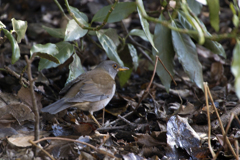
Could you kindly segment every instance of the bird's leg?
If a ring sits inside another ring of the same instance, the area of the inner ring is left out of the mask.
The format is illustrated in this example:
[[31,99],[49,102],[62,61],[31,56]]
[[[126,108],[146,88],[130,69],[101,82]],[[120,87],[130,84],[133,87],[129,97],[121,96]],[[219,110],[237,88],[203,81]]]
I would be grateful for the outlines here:
[[91,117],[95,122],[97,124],[100,129],[101,127],[101,126],[94,116],[93,117],[93,113],[89,112]]

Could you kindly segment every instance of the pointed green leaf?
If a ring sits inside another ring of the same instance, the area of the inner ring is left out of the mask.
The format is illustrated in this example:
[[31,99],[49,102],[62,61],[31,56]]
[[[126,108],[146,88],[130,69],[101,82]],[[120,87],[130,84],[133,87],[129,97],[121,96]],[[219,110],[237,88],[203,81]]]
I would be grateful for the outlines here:
[[219,0],[207,0],[208,8],[209,6],[210,18],[210,22],[211,26],[216,30],[214,31],[219,31],[219,13],[220,9]]
[[41,44],[37,44],[33,45],[30,51],[30,54],[32,57],[33,53],[46,53],[50,55],[54,55],[58,53],[58,51],[56,45],[51,43],[48,43],[43,45]]
[[[130,35],[138,36],[144,40],[148,42],[149,42],[149,41],[144,31],[140,29],[134,29],[130,31],[129,34]],[[153,36],[150,32],[152,39],[153,37]]]
[[[33,53],[37,53],[36,55],[40,57],[41,58],[40,62],[43,61],[47,61],[59,64],[60,63],[58,59],[55,56],[58,52],[56,45],[51,43],[48,43],[44,45],[40,44],[37,44],[33,45],[30,51],[30,54],[32,57]],[[40,66],[40,63],[38,69],[41,70],[45,68],[45,67],[42,63]]]
[[[199,61],[198,58],[196,47],[192,40],[191,39],[187,34],[183,34],[176,31],[172,30],[172,40],[174,48],[175,51],[178,57],[179,61],[182,65],[184,70],[189,76],[192,81],[195,82],[196,85],[203,90],[203,83],[202,66]],[[172,26],[177,27],[176,23],[173,20],[172,22]]]
[[68,7],[70,7],[70,11],[74,14],[76,18],[81,18],[86,22],[88,22],[88,18],[87,15],[81,12],[76,8],[71,6]]
[[118,46],[120,44],[119,37],[117,33],[117,30],[112,28],[107,29],[106,30],[104,29],[100,30],[104,32],[103,33],[111,39],[116,46]]
[[70,82],[79,76],[83,73],[84,73],[84,70],[82,66],[81,61],[77,54],[75,53],[73,56],[73,61],[69,66],[69,75],[67,80],[65,84],[65,86]]
[[42,28],[48,32],[52,37],[58,38],[62,38],[63,39],[65,35],[65,30],[61,28],[51,28],[43,25]]
[[[218,42],[207,39],[206,39],[204,44],[202,45],[205,47],[215,54],[218,54],[224,57],[225,59],[226,57],[226,55],[224,49],[221,44],[218,43]],[[182,14],[178,14],[178,18],[180,22],[183,27],[190,30],[194,30],[194,28]],[[201,24],[201,26],[205,33],[207,33],[210,37],[211,35],[207,30],[204,24],[199,20]],[[198,40],[198,36],[194,35],[191,35],[192,38],[197,41]]]
[[96,31],[97,36],[99,41],[106,52],[106,53],[109,58],[110,59],[116,61],[119,65],[124,66],[123,63],[118,54],[116,51],[116,46],[111,39],[100,31]]
[[[71,41],[76,40],[84,36],[88,31],[87,29],[83,29],[76,23],[74,19],[73,19],[69,21],[66,28],[64,41]],[[89,26],[86,21],[82,18],[77,18],[78,21],[82,24],[86,26]]]
[[239,23],[239,19],[237,15],[233,15],[233,19],[232,20],[235,27],[238,27]]
[[[58,65],[62,64],[72,55],[74,48],[72,44],[62,41],[64,42],[60,42],[55,45],[56,44],[48,44],[40,46],[43,51],[40,52],[46,53],[54,57],[59,60],[59,62],[58,64],[53,62],[48,59],[42,59],[40,60],[38,70],[41,70],[45,68],[57,67]],[[47,49],[48,48],[50,49]]]
[[127,43],[130,54],[132,58],[133,66],[134,64],[134,69],[136,70],[139,64],[138,60],[137,51],[134,46],[134,45],[128,43],[128,45]]
[[37,52],[36,55],[37,56],[41,57],[40,58],[48,60],[53,62],[57,64],[59,64],[60,63],[58,59],[52,55],[45,53]]
[[[110,23],[112,23],[120,21],[126,18],[133,12],[136,10],[136,3],[134,2],[121,2],[117,4],[116,5],[113,11],[110,15],[107,22]],[[92,22],[103,22],[107,15],[109,11],[112,6],[113,5],[108,5],[99,10],[94,16],[92,20]]]
[[198,42],[201,46],[205,41],[205,39],[203,31],[199,24],[197,22],[190,14],[182,12],[182,11],[177,12],[183,17],[185,17],[188,22],[194,29],[195,30],[198,32]]
[[[143,17],[138,7],[137,8],[137,9],[140,20],[141,25],[148,39],[152,46],[156,51],[157,53],[158,51],[154,44],[153,39],[150,32],[149,28],[149,24],[147,20],[143,18]],[[143,8],[144,15],[147,15],[145,10],[144,9],[143,3],[142,0],[137,0],[137,2],[141,7],[142,8]]]
[[[174,75],[174,67],[173,62],[175,53],[174,53],[172,41],[171,36],[171,31],[169,28],[165,27],[158,23],[157,23],[155,27],[154,36],[153,41],[159,52],[156,52],[153,48],[153,51],[152,49],[153,55],[158,55],[160,59],[161,59],[165,66],[172,75]],[[167,91],[168,92],[169,92],[171,81],[172,80],[170,76],[164,68],[160,62],[158,62],[157,69],[157,74],[159,77],[162,83],[165,87]],[[159,18],[159,20],[164,20],[164,16],[161,14]]]
[[240,97],[240,42],[238,39],[235,47],[233,51],[233,60],[232,64],[231,69],[232,72],[235,77],[235,87],[236,93],[239,99]]
[[6,37],[7,37],[11,44],[12,52],[12,59],[11,63],[14,64],[20,57],[20,50],[17,42],[10,32],[7,30],[3,28],[3,31]]
[[198,2],[195,0],[187,0],[187,3],[190,8],[192,11],[196,16],[201,13],[202,4]]
[[17,42],[20,43],[21,41],[21,39],[23,39],[25,35],[27,28],[27,21],[17,20],[14,18],[11,19],[12,23],[13,29],[17,34]]
[[[216,54],[218,54],[225,58],[226,58],[226,54],[224,49],[222,45],[219,43],[218,42],[207,39],[206,39],[205,43],[202,45],[207,48],[212,52]],[[211,34],[207,32],[208,35],[211,36]]]
[[6,28],[6,27],[0,20],[0,30],[2,28]]
[[126,84],[126,83],[130,77],[133,69],[129,69],[129,70],[118,72],[119,80],[121,88],[122,86],[123,88],[124,84]]

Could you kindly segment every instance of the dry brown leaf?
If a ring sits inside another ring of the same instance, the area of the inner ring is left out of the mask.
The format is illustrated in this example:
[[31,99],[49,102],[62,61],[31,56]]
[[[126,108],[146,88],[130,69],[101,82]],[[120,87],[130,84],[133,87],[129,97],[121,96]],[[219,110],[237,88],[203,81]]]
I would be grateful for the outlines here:
[[[30,106],[31,109],[32,107],[32,103],[33,105],[32,100],[31,93],[29,88],[21,87],[21,88],[18,92],[18,96],[21,100],[22,101],[29,106]],[[42,107],[41,101],[42,95],[35,93],[35,96],[37,101],[37,105],[39,109],[39,111]],[[42,88],[38,89],[41,90],[41,89]]]
[[8,142],[15,146],[20,147],[28,147],[33,145],[30,143],[29,144],[29,140],[34,140],[34,136],[30,135],[18,135],[20,134],[12,136],[9,138],[7,138]]
[[156,139],[155,139],[151,136],[148,134],[136,134],[134,137],[135,141],[139,144],[144,145],[146,147],[152,147],[165,144],[166,143],[161,142]]

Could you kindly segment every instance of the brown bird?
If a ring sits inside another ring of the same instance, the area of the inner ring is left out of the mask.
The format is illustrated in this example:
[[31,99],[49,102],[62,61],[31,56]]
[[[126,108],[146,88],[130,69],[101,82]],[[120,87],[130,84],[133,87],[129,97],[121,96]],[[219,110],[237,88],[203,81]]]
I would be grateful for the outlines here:
[[93,115],[93,112],[103,109],[107,105],[114,95],[116,89],[115,78],[118,71],[123,71],[129,69],[126,67],[122,67],[117,63],[111,60],[107,60],[100,63],[97,67],[90,71],[84,73],[72,81],[67,84],[60,92],[60,94],[66,94],[63,98],[50,105],[46,107],[41,110],[43,112],[48,112],[51,114],[55,114],[61,111],[70,107],[76,107],[84,111],[88,111],[93,119],[97,124],[100,128],[100,126],[98,122]]

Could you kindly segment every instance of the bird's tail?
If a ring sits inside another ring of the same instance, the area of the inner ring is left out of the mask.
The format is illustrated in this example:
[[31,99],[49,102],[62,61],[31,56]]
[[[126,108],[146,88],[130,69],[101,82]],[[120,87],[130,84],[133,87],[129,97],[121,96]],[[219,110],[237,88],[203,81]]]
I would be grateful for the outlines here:
[[70,104],[67,104],[64,99],[65,98],[63,98],[59,100],[50,105],[48,105],[48,106],[41,109],[42,112],[47,112],[51,114],[55,114],[63,110],[68,108],[69,106],[70,108]]

